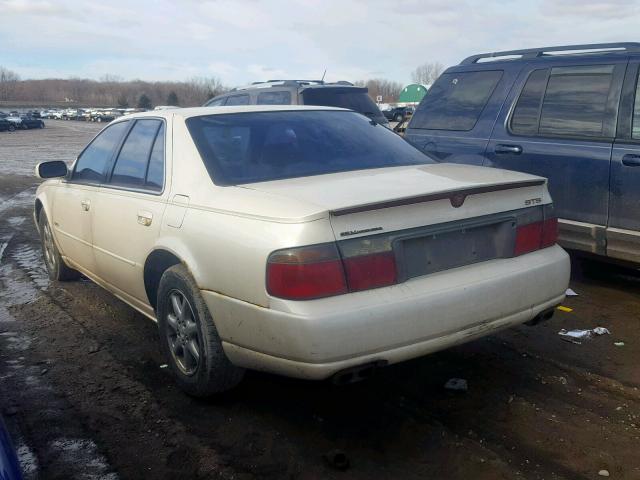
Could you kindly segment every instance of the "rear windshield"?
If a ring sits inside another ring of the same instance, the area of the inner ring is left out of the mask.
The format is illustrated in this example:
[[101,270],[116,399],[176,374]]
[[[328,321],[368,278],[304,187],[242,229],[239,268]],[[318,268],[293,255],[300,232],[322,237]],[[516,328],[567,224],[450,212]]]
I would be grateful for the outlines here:
[[363,114],[379,122],[386,123],[388,122],[375,103],[369,96],[365,88],[359,88],[349,87],[345,88],[337,87],[323,87],[321,88],[309,88],[303,91],[303,100],[305,105],[327,106],[339,107],[349,109]]
[[414,114],[409,128],[462,131],[468,131],[473,129],[481,113],[488,101],[502,76],[502,71],[479,71],[475,72],[444,73],[429,90]]
[[415,148],[387,128],[369,120],[360,114],[344,111],[280,111],[225,114],[192,117],[185,122],[214,183],[218,185],[233,185],[357,170],[434,163],[432,159]]

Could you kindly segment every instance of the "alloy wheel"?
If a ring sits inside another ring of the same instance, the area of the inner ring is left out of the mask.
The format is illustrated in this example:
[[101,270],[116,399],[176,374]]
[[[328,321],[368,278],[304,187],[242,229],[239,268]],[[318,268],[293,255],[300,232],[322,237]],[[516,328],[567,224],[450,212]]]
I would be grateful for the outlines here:
[[170,351],[180,371],[184,374],[190,376],[197,372],[201,358],[198,328],[192,308],[184,293],[176,289],[169,291],[168,299],[169,301],[167,316],[167,326],[166,335]]

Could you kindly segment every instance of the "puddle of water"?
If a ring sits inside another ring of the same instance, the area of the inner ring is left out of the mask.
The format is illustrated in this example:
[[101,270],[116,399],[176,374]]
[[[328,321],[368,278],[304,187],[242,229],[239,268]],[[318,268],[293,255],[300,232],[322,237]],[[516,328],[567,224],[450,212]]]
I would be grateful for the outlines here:
[[22,191],[15,195],[3,201],[0,205],[0,213],[7,210],[14,208],[19,207],[30,205],[34,202],[34,197],[37,186],[34,186]]

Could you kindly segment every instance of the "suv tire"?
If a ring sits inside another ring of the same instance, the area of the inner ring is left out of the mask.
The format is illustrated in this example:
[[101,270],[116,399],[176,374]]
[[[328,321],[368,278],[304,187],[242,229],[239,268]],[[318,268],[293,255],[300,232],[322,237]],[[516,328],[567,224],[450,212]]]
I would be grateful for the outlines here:
[[397,113],[394,118],[394,119],[396,122],[400,122],[402,121],[404,117],[403,114],[399,113]]
[[78,279],[81,275],[78,271],[67,266],[62,258],[54,240],[50,226],[44,211],[41,211],[38,220],[42,248],[42,252],[49,278],[54,281],[69,281]]
[[226,356],[211,314],[194,280],[186,268],[182,264],[172,266],[163,273],[159,286],[157,300],[157,315],[161,346],[179,387],[188,394],[197,397],[206,397],[229,390],[239,384],[244,375],[244,370],[232,364]]

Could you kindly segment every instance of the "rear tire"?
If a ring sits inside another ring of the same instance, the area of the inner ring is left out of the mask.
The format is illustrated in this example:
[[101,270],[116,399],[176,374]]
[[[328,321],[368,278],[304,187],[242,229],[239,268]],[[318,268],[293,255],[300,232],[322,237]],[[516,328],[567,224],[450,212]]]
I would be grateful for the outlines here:
[[41,211],[39,218],[39,226],[43,256],[48,274],[50,279],[54,281],[69,281],[78,279],[81,275],[78,271],[67,266],[61,256],[53,238],[52,231],[44,211]]
[[161,346],[178,386],[188,394],[197,397],[206,397],[232,389],[239,384],[244,375],[244,369],[237,367],[231,363],[224,353],[222,343],[208,308],[195,282],[186,268],[182,265],[174,265],[165,271],[160,280],[157,301],[157,314]]
[[404,116],[402,114],[398,113],[397,115],[396,113],[395,120],[397,122],[401,122],[403,120]]

